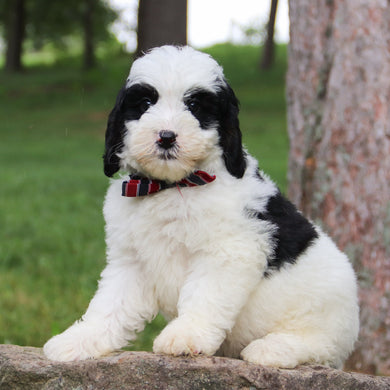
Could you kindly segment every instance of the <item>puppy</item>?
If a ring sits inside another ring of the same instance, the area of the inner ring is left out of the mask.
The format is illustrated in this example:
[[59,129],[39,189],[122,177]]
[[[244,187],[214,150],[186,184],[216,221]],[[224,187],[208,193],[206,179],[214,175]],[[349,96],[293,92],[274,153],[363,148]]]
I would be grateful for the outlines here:
[[135,61],[108,120],[104,159],[104,173],[110,177],[120,170],[131,176],[111,180],[104,204],[104,214],[106,222],[107,266],[102,273],[98,289],[82,319],[46,343],[44,349],[46,356],[54,360],[67,361],[98,357],[126,346],[160,311],[169,322],[154,342],[153,352],[172,355],[212,355],[229,356],[264,365],[289,368],[305,363],[317,363],[339,368],[353,349],[359,328],[356,278],[348,260],[327,235],[302,216],[290,202],[283,197],[273,182],[258,169],[256,160],[243,149],[238,118],[238,101],[224,77],[222,69],[210,56],[187,47],[164,46],[153,50]]

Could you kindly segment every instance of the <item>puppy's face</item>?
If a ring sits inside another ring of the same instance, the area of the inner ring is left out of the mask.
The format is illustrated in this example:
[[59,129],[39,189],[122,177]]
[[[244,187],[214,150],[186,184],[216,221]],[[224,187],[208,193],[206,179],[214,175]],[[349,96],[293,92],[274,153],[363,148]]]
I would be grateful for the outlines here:
[[222,159],[228,171],[236,177],[241,177],[245,169],[245,160],[243,156],[238,119],[238,103],[233,92],[226,82],[221,68],[211,57],[187,47],[181,48],[166,46],[154,50],[134,62],[125,86],[118,95],[116,104],[109,117],[106,135],[106,150],[104,158],[106,176],[111,176],[120,169],[132,172],[139,172],[148,177],[175,182],[187,176],[196,169],[200,169]]

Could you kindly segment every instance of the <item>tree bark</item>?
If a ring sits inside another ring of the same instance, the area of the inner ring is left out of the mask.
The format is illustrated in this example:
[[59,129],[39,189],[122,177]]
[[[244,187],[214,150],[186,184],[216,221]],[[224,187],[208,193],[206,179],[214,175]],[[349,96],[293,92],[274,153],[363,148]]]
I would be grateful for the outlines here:
[[11,72],[17,72],[22,70],[22,64],[21,60],[22,52],[22,47],[25,34],[25,4],[24,0],[8,0],[7,5],[6,39],[7,43],[6,53],[5,70]]
[[277,10],[278,0],[271,0],[271,3],[269,19],[267,25],[267,35],[266,40],[264,44],[264,48],[262,57],[260,65],[261,69],[269,69],[272,65],[274,61],[274,32]]
[[140,0],[138,12],[138,44],[136,53],[136,57],[140,56],[144,52],[151,48],[167,44],[180,45],[187,45],[187,0]]
[[361,331],[356,351],[348,362],[348,367],[369,373],[378,373],[390,375],[390,105],[390,3],[385,0],[331,0],[316,2],[309,0],[289,0],[290,22],[289,66],[287,76],[288,128],[291,146],[289,161],[289,197],[313,220],[322,222],[323,227],[349,256],[358,274],[360,290],[361,316]]

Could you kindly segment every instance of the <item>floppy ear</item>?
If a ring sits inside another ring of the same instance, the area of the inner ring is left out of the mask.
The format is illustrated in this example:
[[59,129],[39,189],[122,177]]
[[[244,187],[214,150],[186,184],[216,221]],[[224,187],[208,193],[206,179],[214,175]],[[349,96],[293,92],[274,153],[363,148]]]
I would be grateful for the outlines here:
[[224,81],[224,85],[219,92],[219,99],[221,106],[221,118],[219,131],[220,139],[220,144],[223,150],[223,158],[227,169],[230,174],[240,179],[244,174],[246,167],[245,153],[242,146],[242,137],[239,125],[238,115],[239,111],[239,103],[232,89],[226,81]]
[[119,159],[116,153],[120,152],[123,147],[123,137],[125,129],[124,119],[121,108],[125,94],[125,86],[119,91],[114,108],[109,115],[105,137],[105,152],[103,156],[104,164],[104,172],[106,176],[111,177],[119,170]]

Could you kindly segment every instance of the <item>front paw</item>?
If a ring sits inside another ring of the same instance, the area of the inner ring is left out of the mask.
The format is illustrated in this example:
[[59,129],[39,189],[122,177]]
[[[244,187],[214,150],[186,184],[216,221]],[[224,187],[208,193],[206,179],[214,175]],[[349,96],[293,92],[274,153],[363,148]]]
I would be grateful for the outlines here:
[[200,354],[213,355],[217,350],[225,337],[224,332],[218,329],[202,327],[194,321],[190,321],[184,320],[179,317],[166,326],[155,340],[153,346],[153,352],[158,353],[167,354],[176,356],[185,355],[195,356]]
[[76,340],[72,340],[60,334],[51,338],[51,339],[47,341],[43,348],[44,353],[47,358],[54,361],[69,361],[82,360],[91,357],[77,344]]
[[43,348],[44,353],[48,359],[56,361],[70,361],[83,360],[98,357],[103,355],[113,350],[104,341],[102,335],[98,333],[96,328],[92,326],[88,326],[81,322],[75,324],[62,333],[53,337],[47,341]]

